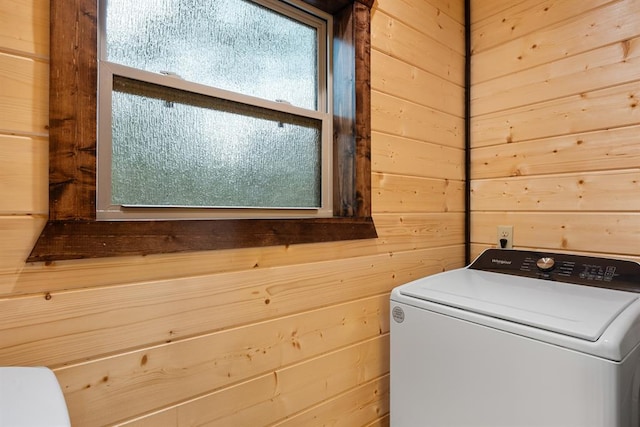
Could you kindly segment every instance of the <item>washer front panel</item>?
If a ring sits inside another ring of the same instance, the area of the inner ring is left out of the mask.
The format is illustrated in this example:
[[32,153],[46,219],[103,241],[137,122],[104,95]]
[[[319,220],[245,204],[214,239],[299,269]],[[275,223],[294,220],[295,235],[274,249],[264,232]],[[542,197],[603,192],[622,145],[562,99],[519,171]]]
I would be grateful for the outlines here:
[[638,348],[623,362],[614,362],[474,323],[392,301],[390,310],[402,310],[402,322],[391,319],[391,425],[396,427],[435,426],[462,426],[523,427],[527,426],[598,427],[634,426],[630,391],[638,356]]

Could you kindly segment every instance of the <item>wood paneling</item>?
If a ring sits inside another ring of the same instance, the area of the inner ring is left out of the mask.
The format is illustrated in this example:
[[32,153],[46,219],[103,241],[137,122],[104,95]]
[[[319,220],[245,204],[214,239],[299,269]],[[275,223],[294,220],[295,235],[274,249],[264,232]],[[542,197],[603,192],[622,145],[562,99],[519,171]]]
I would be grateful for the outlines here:
[[16,0],[3,0],[0,4],[0,51],[19,53],[26,56],[47,58],[49,53],[48,33],[49,15],[49,1],[37,0],[32,1]]
[[462,93],[463,81],[462,0],[376,1],[371,21],[373,47],[371,61],[373,111],[371,153],[374,187],[373,217],[379,235],[378,239],[102,259],[24,263],[44,223],[47,203],[49,0],[6,0],[0,6],[0,217],[0,365],[44,365],[53,367],[63,387],[73,424],[86,426],[109,424],[179,426],[193,424],[222,425],[310,425],[389,426],[388,293],[394,286],[427,275],[464,265]]
[[640,242],[640,147],[638,143],[640,80],[637,72],[640,29],[640,4],[636,1],[573,0],[564,2],[525,0],[515,3],[504,1],[492,2],[490,7],[479,0],[471,3],[481,11],[474,16],[472,31],[474,54],[472,58],[472,149],[471,153],[472,201],[472,244],[475,255],[482,248],[495,245],[497,225],[514,224],[514,247],[562,251],[639,259]]
[[48,71],[48,63],[35,59],[3,53],[0,51],[0,107],[0,133],[25,135],[48,136],[48,94],[47,89]]
[[44,191],[48,177],[42,173],[47,170],[48,165],[47,148],[46,150],[47,141],[43,138],[23,137],[4,135],[0,134],[0,187],[4,189],[0,202],[0,215],[31,214],[47,215],[48,209],[48,194]]
[[541,102],[589,92],[600,88],[635,82],[638,78],[638,70],[640,59],[640,39],[635,38],[607,45],[597,49],[511,74],[498,79],[488,81],[474,85],[472,93],[473,113],[476,116],[497,111],[501,111],[527,105],[531,105]]
[[637,138],[640,133],[640,126],[634,126],[584,133],[511,144],[503,144],[473,149],[471,168],[472,178],[476,179],[497,177],[556,174],[554,173],[609,170],[634,168],[640,166],[640,145]]
[[[377,172],[387,172],[400,175],[427,177],[462,181],[464,177],[464,169],[463,165],[464,153],[463,148],[452,148],[440,144],[420,141],[378,132],[372,132],[373,152],[372,169]],[[427,134],[421,137],[428,137]]]
[[377,338],[331,352],[323,357],[317,357],[308,361],[287,366],[249,380],[219,390],[176,407],[172,407],[123,425],[140,427],[166,425],[170,422],[177,425],[240,426],[255,426],[264,425],[283,420],[288,413],[294,413],[321,402],[335,394],[341,394],[383,375],[388,370],[388,334]]
[[[109,424],[137,415],[153,407],[168,406],[230,386],[230,393],[220,393],[179,410],[179,425],[192,425],[185,422],[190,418],[227,418],[230,425],[264,425],[315,404],[385,374],[388,368],[388,352],[379,350],[388,348],[388,293],[377,297],[228,330],[54,370],[62,387],[75,425],[89,426]],[[274,397],[288,402],[288,408],[271,411],[279,406]],[[245,419],[247,423],[233,424],[234,417],[237,421]],[[236,400],[241,390],[245,398]],[[260,389],[266,386],[270,389],[267,393]],[[206,405],[211,411],[202,412]],[[257,385],[260,393],[253,392]],[[263,424],[254,422],[261,419]]]
[[[464,56],[464,23],[454,18],[446,13],[442,13],[441,5],[426,1],[420,2],[410,2],[394,0],[377,0],[377,6],[393,18],[414,29],[434,40],[446,45],[460,54]],[[445,7],[450,6],[445,3]],[[453,12],[456,14],[460,12]]]
[[274,426],[283,427],[312,426],[323,426],[330,425],[338,427],[344,427],[364,425],[379,417],[386,415],[389,405],[389,377],[387,375],[371,381],[359,387],[350,390],[336,397],[279,423]]
[[[437,213],[417,214],[378,214],[375,220],[385,227],[385,233],[382,239],[392,247],[400,244],[406,248],[416,249],[425,247],[430,248],[442,246],[450,246],[457,245],[464,237],[464,213]],[[448,258],[453,254],[449,254],[446,258],[460,260],[455,257]],[[442,247],[443,254],[447,253],[446,248]]]
[[460,117],[444,113],[434,109],[406,101],[378,92],[372,92],[372,130],[382,132],[389,133],[399,136],[414,139],[426,138],[427,141],[455,148],[462,148],[462,137],[464,126],[464,120]]
[[551,26],[555,24],[561,24],[565,21],[573,19],[581,14],[617,0],[586,0],[579,2],[547,0],[527,0],[516,2],[512,2],[508,5],[503,2],[483,2],[482,6],[477,1],[472,10],[472,52],[478,53],[509,40],[521,37],[538,30],[543,26]]
[[459,50],[452,49],[444,39],[441,43],[426,37],[419,31],[408,26],[401,21],[391,17],[382,10],[374,6],[372,24],[372,42],[374,50],[379,50],[388,55],[454,83],[462,86],[464,81],[464,57]]
[[[555,61],[606,45],[637,37],[638,33],[637,17],[640,12],[640,4],[635,0],[612,1],[604,6],[579,15],[574,15],[548,28],[546,20],[531,20],[529,33],[520,37],[513,37],[509,34],[505,34],[506,38],[497,46],[482,52],[476,51],[472,60],[472,84],[504,76],[514,72]],[[577,0],[568,0],[563,8],[570,11],[572,7],[582,9]],[[505,9],[511,6],[509,2],[499,1],[494,3]],[[472,1],[472,9],[481,1]],[[527,13],[534,13],[534,9],[528,9]]]
[[389,427],[390,425],[390,414],[387,414],[382,417],[365,426],[366,427]]
[[638,256],[638,249],[640,245],[640,234],[638,213],[598,212],[570,212],[475,212],[471,238],[474,243],[492,244],[496,238],[496,224],[510,224],[514,226],[514,246],[521,246],[543,248],[554,250],[579,251],[604,254]]
[[[272,247],[260,249],[250,248],[239,250],[196,253],[186,255],[172,254],[142,257],[124,257],[113,260],[104,259],[24,264],[20,254],[1,260],[6,262],[5,270],[0,270],[0,283],[9,284],[7,288],[0,288],[0,294],[27,294],[53,292],[62,290],[115,285],[132,282],[167,280],[184,276],[183,270],[187,270],[194,276],[315,262],[345,259],[360,256],[399,252],[412,249],[431,248],[441,245],[458,245],[460,251],[463,237],[461,213],[426,213],[415,219],[425,225],[422,232],[406,229],[401,216],[378,214],[375,219],[381,237],[374,241],[348,241],[336,243],[310,244]],[[36,233],[35,239],[45,221],[43,219],[34,230],[30,221],[17,221],[12,224],[12,235],[20,237],[21,243],[26,233]],[[454,267],[462,260],[458,257],[445,261],[446,269]],[[21,275],[15,276],[16,264],[21,270]],[[7,246],[7,253],[11,252]]]
[[477,211],[612,211],[640,211],[640,198],[635,196],[640,193],[640,169],[634,170],[618,170],[609,172],[587,173],[572,175],[555,175],[484,180],[474,180],[472,187],[472,204]]
[[465,20],[464,15],[465,9],[463,1],[453,0],[432,0],[428,2],[435,7],[439,13],[445,13],[455,20],[458,23],[464,26]]
[[[488,19],[494,15],[506,10],[510,7],[522,3],[527,0],[511,0],[508,5],[505,1],[473,1],[470,8],[471,16],[471,22],[472,26],[471,31],[473,32],[474,28],[482,21]],[[472,43],[476,42],[474,37]]]
[[452,83],[436,75],[426,72],[415,66],[410,65],[377,51],[372,51],[373,60],[379,65],[379,71],[372,76],[372,89],[387,94],[391,94],[395,96],[414,103],[433,108],[458,117],[464,117],[464,106],[462,101],[464,97],[464,89],[460,86]]
[[[0,353],[5,364],[46,364],[56,366],[147,345],[151,345],[274,317],[380,293],[400,284],[422,276],[442,271],[461,262],[458,247],[418,250],[327,262],[227,273],[154,282],[38,294],[18,299],[0,299],[3,320],[0,331]],[[440,241],[453,240],[455,234],[434,217],[430,224],[417,216],[406,215],[399,220],[395,233],[409,241],[432,236]],[[401,228],[403,222],[410,224]]]
[[16,285],[18,275],[24,267],[24,261],[26,258],[46,221],[44,217],[39,217],[28,215],[13,215],[9,216],[0,216],[0,294],[10,294],[14,292]]
[[536,104],[534,108],[530,106],[515,108],[472,119],[473,147],[477,147],[579,133],[635,125],[640,122],[640,84],[636,81],[631,83],[615,86]]
[[377,212],[421,212],[426,209],[433,212],[464,212],[464,183],[460,181],[453,181],[437,179],[426,179],[387,174],[373,174],[372,179],[373,202]]

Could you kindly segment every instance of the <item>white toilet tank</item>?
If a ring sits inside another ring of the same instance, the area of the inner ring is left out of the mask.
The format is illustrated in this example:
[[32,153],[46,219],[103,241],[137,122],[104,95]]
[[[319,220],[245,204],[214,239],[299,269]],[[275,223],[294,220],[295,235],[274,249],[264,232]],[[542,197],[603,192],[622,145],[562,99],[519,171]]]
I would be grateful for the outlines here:
[[58,382],[53,372],[45,367],[0,367],[0,427],[70,427],[70,422],[63,394]]

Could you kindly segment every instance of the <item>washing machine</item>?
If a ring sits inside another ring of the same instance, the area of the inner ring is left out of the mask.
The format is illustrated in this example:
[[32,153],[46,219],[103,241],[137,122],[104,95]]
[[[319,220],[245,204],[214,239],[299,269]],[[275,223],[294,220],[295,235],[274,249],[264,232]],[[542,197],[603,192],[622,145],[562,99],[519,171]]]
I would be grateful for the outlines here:
[[629,261],[566,254],[511,250],[488,249],[467,267],[426,277],[395,288],[391,294],[391,327],[390,414],[392,427],[572,427],[639,427],[640,352],[640,264]]

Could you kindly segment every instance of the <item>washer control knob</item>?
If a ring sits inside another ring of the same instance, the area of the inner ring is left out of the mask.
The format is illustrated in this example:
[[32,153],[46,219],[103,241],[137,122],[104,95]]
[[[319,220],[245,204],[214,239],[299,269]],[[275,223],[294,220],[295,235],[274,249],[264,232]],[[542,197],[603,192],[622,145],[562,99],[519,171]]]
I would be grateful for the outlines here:
[[546,272],[550,271],[554,268],[555,264],[555,262],[554,258],[548,257],[543,257],[539,259],[538,259],[536,263],[537,266],[541,271]]

